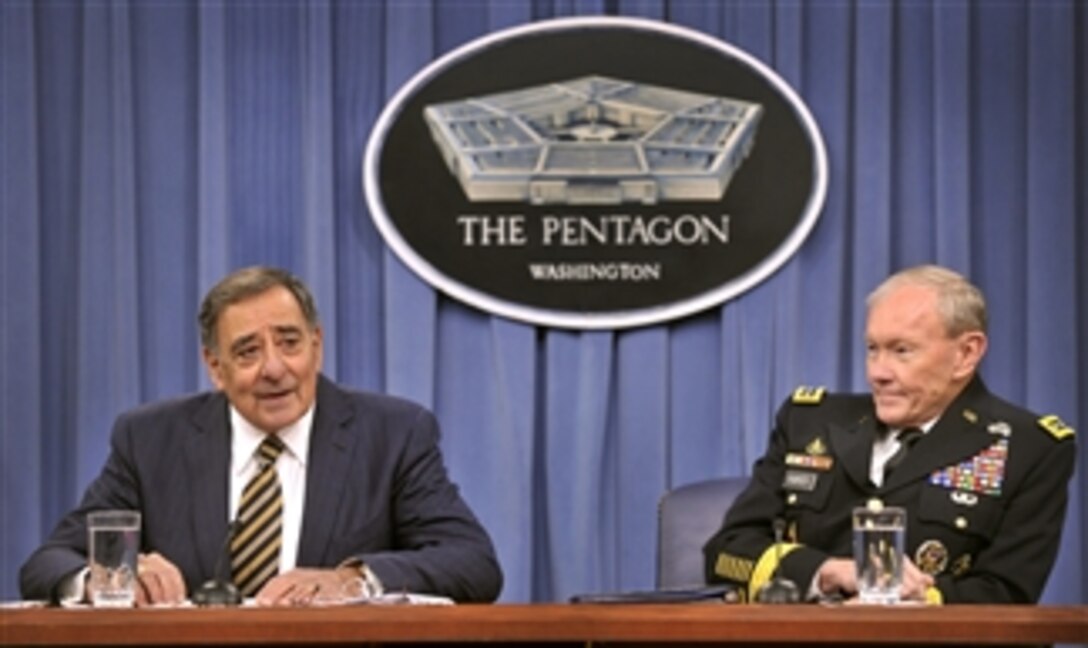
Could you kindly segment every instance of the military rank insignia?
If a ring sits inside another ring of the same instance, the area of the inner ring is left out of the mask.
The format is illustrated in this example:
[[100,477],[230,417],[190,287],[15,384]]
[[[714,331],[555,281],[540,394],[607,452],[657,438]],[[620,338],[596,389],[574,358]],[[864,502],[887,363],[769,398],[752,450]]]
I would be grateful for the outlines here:
[[800,386],[793,392],[791,400],[794,404],[809,405],[819,404],[822,400],[826,393],[826,388],[822,387]]
[[1038,423],[1040,427],[1052,435],[1055,439],[1060,440],[1074,436],[1075,432],[1073,428],[1067,425],[1056,415],[1047,415],[1039,419]]
[[1000,436],[996,442],[973,457],[960,463],[934,471],[930,476],[929,483],[947,488],[988,495],[1000,495],[1008,452],[1008,439]]

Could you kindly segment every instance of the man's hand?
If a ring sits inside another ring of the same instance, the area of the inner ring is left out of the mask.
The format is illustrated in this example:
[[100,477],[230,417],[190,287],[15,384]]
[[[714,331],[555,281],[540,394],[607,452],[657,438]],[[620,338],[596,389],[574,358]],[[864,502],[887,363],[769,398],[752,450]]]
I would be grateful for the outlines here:
[[822,563],[817,572],[816,581],[817,588],[822,596],[835,596],[840,595],[847,598],[855,596],[857,592],[856,566],[852,559],[836,558],[830,558]]
[[179,569],[171,562],[157,552],[146,554],[141,554],[138,558],[136,598],[136,606],[144,606],[162,604],[180,604],[186,597],[186,586]]
[[[820,567],[817,573],[817,587],[822,595],[829,596],[840,594],[850,599],[857,596],[857,580],[855,563],[852,559],[832,558],[825,561]],[[900,589],[900,599],[906,601],[925,601],[926,589],[934,585],[934,579],[918,569],[908,557],[904,556],[902,583]]]
[[926,599],[925,594],[927,589],[935,584],[933,577],[920,571],[908,557],[904,556],[904,561],[900,596],[901,600],[911,600],[925,602]]
[[326,603],[336,603],[352,596],[357,587],[353,588],[355,581],[360,581],[356,570],[338,568],[329,569],[297,568],[285,573],[277,575],[266,583],[256,596],[256,604],[264,606],[305,606]]

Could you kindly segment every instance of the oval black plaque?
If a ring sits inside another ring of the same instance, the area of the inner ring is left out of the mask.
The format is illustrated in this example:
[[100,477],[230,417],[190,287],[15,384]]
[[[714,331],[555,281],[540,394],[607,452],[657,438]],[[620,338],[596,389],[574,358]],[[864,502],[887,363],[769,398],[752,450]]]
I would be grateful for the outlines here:
[[364,189],[371,215],[386,242],[407,265],[436,288],[487,311],[536,324],[578,328],[618,328],[663,322],[719,304],[767,278],[797,250],[817,221],[826,192],[827,164],[822,137],[806,106],[774,72],[743,51],[698,32],[649,20],[598,17],[550,20],[490,34],[441,57],[413,77],[387,104],[368,141],[363,170]]

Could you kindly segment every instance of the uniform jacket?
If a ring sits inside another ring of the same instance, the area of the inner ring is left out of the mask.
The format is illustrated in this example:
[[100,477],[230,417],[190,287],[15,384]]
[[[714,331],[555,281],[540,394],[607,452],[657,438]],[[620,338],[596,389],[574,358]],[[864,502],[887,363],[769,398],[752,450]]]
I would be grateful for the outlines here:
[[[746,586],[751,597],[776,569],[806,592],[819,565],[828,557],[852,557],[852,510],[875,498],[908,511],[905,552],[922,570],[933,575],[944,602],[1021,603],[1037,602],[1056,557],[1066,508],[1067,487],[1074,465],[1073,431],[1054,416],[1041,418],[991,395],[977,376],[917,443],[880,489],[868,478],[873,442],[881,430],[870,395],[826,395],[820,390],[800,389],[780,407],[766,454],[755,464],[752,481],[727,513],[723,527],[704,547],[708,582],[734,582]],[[772,529],[775,518],[785,519],[788,538],[776,549]]]
[[[306,473],[306,491],[297,560],[297,567],[332,567],[353,556],[362,559],[389,590],[435,593],[463,601],[492,601],[499,595],[502,577],[490,539],[448,478],[438,446],[438,426],[431,412],[413,403],[377,394],[347,391],[320,377]],[[190,593],[212,576],[223,553],[229,520],[228,495],[231,439],[227,399],[219,391],[147,406],[119,416],[111,435],[111,452],[101,473],[89,487],[79,507],[62,520],[45,543],[23,565],[19,578],[24,598],[52,598],[60,581],[86,564],[86,512],[98,509],[132,509],[142,511],[142,552],[159,551],[180,569]]]

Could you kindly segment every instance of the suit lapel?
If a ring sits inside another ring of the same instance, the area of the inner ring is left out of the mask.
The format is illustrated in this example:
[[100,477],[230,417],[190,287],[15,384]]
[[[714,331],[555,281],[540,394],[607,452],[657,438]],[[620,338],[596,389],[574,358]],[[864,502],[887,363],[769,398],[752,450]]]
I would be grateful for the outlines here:
[[[297,561],[298,566],[319,566],[327,564],[326,551],[332,537],[338,509],[343,499],[342,492],[347,487],[353,447],[356,439],[348,425],[354,416],[352,403],[340,389],[323,377],[319,381],[317,400],[306,472],[306,491]],[[333,557],[333,561],[344,557]]]
[[198,558],[204,573],[212,575],[220,556],[226,535],[229,517],[227,488],[229,481],[230,451],[230,435],[226,401],[222,394],[215,394],[197,411],[192,420],[194,427],[185,444],[185,458],[188,483],[180,486],[192,490],[193,496],[191,510],[192,533]]
[[848,477],[860,488],[867,489],[872,487],[869,480],[869,468],[871,460],[873,442],[877,432],[877,425],[873,416],[867,415],[856,423],[845,426],[831,426],[831,440],[835,453]]
[[992,443],[994,439],[986,430],[986,422],[980,419],[975,403],[986,395],[986,391],[980,379],[976,377],[963,392],[949,407],[931,430],[920,439],[884,485],[884,490],[891,490],[926,476],[934,471],[973,456]]

